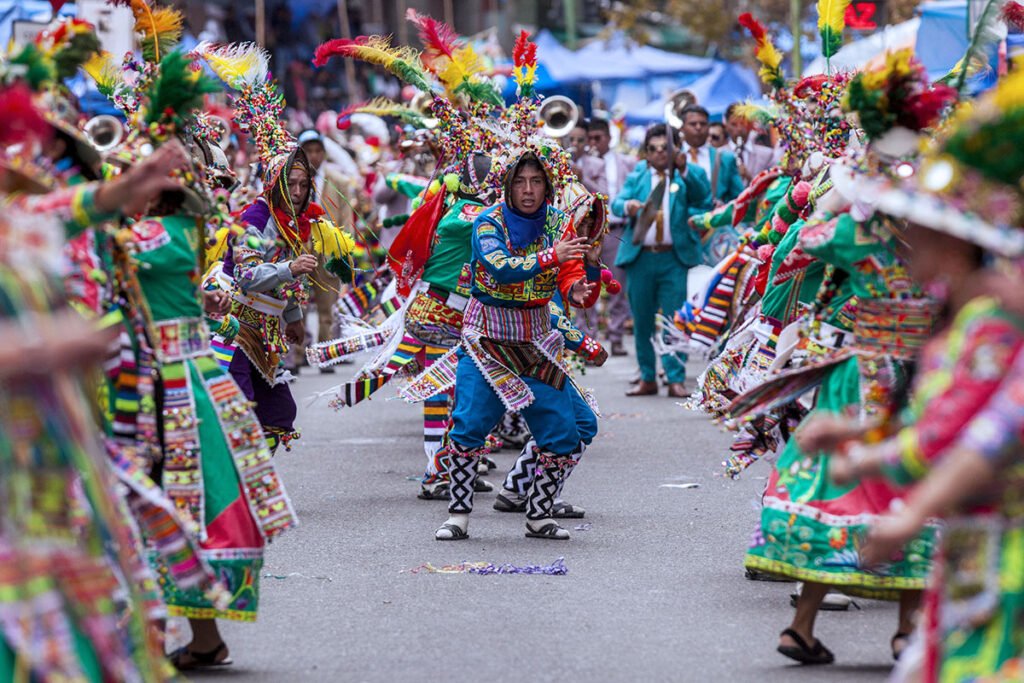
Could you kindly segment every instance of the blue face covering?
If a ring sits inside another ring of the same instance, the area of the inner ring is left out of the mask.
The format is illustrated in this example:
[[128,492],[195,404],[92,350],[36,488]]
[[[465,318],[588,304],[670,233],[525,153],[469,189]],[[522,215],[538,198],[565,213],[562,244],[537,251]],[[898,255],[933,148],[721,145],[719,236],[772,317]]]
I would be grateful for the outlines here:
[[511,246],[517,249],[524,248],[536,240],[542,233],[544,228],[548,206],[547,202],[542,203],[539,209],[531,214],[525,214],[514,208],[510,202],[505,202],[505,209],[503,213]]

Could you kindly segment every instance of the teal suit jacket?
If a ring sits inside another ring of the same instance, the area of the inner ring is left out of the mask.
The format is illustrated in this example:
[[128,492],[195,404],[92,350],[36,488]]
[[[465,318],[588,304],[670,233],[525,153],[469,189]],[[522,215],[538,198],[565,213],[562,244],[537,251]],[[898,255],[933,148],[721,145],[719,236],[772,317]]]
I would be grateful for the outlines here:
[[[672,185],[677,189],[670,194],[670,230],[674,252],[681,265],[689,267],[702,263],[699,236],[688,226],[688,217],[694,213],[708,210],[711,206],[710,184],[704,170],[694,164],[688,164],[685,178],[676,170]],[[646,162],[641,160],[627,178],[622,190],[615,198],[611,206],[612,214],[626,218],[625,205],[631,198],[644,203],[653,189],[651,173]],[[616,258],[615,265],[626,268],[638,258],[642,250],[642,245],[633,245],[633,234],[635,218],[631,218],[625,230]]]
[[717,155],[721,155],[721,159],[718,163],[718,175],[714,198],[725,204],[736,198],[745,188],[745,184],[739,171],[735,156],[732,151],[711,147],[709,151],[710,164],[713,171],[715,167]]

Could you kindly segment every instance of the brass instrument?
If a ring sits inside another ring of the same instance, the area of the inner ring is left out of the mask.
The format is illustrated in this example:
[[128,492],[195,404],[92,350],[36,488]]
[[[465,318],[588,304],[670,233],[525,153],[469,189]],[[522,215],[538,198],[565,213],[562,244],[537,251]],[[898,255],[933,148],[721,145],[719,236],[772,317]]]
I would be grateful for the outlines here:
[[102,154],[110,151],[117,147],[124,140],[125,134],[124,127],[119,119],[111,115],[99,115],[90,119],[84,126],[84,134],[92,145]]
[[417,112],[423,118],[424,126],[428,129],[433,129],[437,127],[439,123],[438,119],[434,117],[432,109],[433,97],[430,93],[422,92],[418,92],[412,99],[409,104],[410,108]]
[[692,91],[685,89],[681,89],[672,93],[667,100],[664,109],[664,116],[667,124],[671,127],[677,129],[681,129],[683,124],[682,113],[687,106],[697,103],[697,98]]
[[577,105],[569,99],[563,96],[555,95],[544,99],[538,109],[537,116],[544,134],[551,138],[558,139],[566,136],[576,125],[581,117],[581,113]]

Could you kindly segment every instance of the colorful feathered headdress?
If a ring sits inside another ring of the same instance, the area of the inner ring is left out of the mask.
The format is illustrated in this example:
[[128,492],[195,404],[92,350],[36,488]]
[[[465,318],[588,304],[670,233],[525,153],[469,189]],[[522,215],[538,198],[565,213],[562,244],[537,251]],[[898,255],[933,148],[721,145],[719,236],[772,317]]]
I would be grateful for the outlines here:
[[53,60],[56,78],[60,81],[73,77],[82,66],[101,51],[99,39],[92,24],[79,19],[65,19],[51,25],[37,36],[35,43],[41,52]]
[[431,92],[430,83],[421,63],[418,51],[408,46],[395,47],[391,45],[390,38],[382,36],[360,36],[352,40],[336,39],[325,42],[318,46],[314,54],[313,64],[318,67],[326,65],[331,58],[339,57],[356,59],[382,67],[403,81],[425,92]]
[[160,62],[158,71],[146,93],[143,120],[150,138],[160,141],[185,130],[202,108],[205,94],[220,92],[220,85],[204,73],[200,65],[190,56],[178,51],[165,53]]
[[856,113],[861,127],[871,140],[876,140],[893,128],[900,127],[919,132],[935,126],[944,110],[956,100],[956,91],[951,87],[941,84],[932,85],[922,64],[915,59],[911,48],[887,54],[885,62],[882,67],[858,73],[852,78],[843,101],[844,111]]
[[471,103],[483,103],[500,108],[504,103],[500,94],[491,82],[483,77],[487,69],[471,43],[461,41],[453,29],[443,22],[409,9],[406,18],[418,28],[419,37],[424,47],[420,60],[429,72],[435,75],[445,88],[449,98],[454,99],[460,95],[467,97]]
[[533,98],[535,94],[536,72],[538,64],[537,57],[537,45],[529,40],[529,34],[524,30],[518,36],[513,49],[513,77],[517,85],[518,94],[521,99],[528,99]]
[[252,42],[220,46],[201,44],[193,50],[203,58],[218,77],[238,93],[234,98],[235,124],[252,136],[260,159],[266,164],[276,158],[289,153],[295,148],[296,142],[283,126],[284,100],[270,74],[269,57],[265,50]]
[[973,243],[1001,255],[1018,258],[1024,255],[1024,156],[1018,153],[1019,140],[1024,139],[1024,68],[1018,68],[999,81],[994,89],[980,98],[975,106],[958,114],[948,125],[948,133],[935,149],[931,149],[911,182],[881,194],[878,205],[885,213],[910,219],[916,223]]
[[783,56],[775,47],[771,41],[766,28],[749,13],[744,13],[739,16],[738,20],[741,25],[748,30],[755,42],[755,57],[761,65],[759,76],[763,82],[777,89],[784,87],[785,81],[781,69]]

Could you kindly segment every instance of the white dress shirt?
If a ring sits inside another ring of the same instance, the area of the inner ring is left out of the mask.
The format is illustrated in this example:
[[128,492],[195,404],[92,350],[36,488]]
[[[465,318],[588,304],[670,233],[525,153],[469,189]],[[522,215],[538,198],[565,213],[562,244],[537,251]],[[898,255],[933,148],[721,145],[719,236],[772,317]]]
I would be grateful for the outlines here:
[[[672,193],[672,178],[669,179],[669,186],[665,188],[665,192],[663,196],[661,210],[663,231],[660,243],[657,238],[657,225],[652,224],[648,230],[644,240],[644,246],[648,247],[653,246],[666,246],[672,244],[672,239],[670,225],[670,201]],[[653,191],[661,181],[661,174],[652,167],[650,170],[651,176],[651,186]]]

